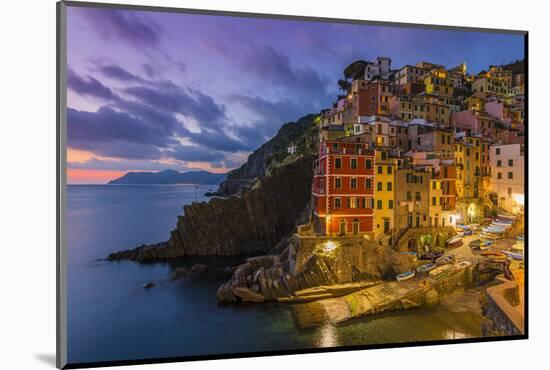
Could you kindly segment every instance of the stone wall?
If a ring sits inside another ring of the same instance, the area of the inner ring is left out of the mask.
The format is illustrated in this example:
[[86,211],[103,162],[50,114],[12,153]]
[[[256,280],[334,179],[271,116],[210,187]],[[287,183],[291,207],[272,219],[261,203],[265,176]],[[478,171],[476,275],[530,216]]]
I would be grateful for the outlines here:
[[[446,227],[410,228],[401,236],[397,242],[397,250],[402,251],[407,251],[410,239],[414,239],[416,244],[417,248],[421,246],[420,239],[422,235],[428,234],[432,236],[432,247],[444,247],[444,242],[457,234],[453,227],[445,226]],[[418,253],[426,253],[419,249]]]
[[483,313],[488,319],[484,324],[482,329],[484,336],[521,335],[525,333],[524,328],[525,322],[524,317],[517,305],[519,303],[518,292],[518,287],[517,283],[501,278],[497,278],[500,284],[487,289],[486,296],[486,301],[483,307]]

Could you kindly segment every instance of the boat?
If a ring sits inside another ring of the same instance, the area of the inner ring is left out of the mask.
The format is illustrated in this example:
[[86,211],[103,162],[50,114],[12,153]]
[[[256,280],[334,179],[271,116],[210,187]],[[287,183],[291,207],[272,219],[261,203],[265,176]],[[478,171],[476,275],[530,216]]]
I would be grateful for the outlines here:
[[446,255],[439,258],[435,260],[436,265],[443,265],[453,263],[455,258],[454,255]]
[[459,235],[454,237],[453,237],[449,239],[445,242],[445,245],[450,246],[456,246],[462,243],[463,237]]
[[468,261],[461,261],[463,262],[459,262],[456,266],[457,269],[460,270],[464,269],[471,266],[472,264],[472,262]]
[[524,258],[523,253],[508,251],[503,251],[502,253],[510,257],[515,260],[522,261],[523,261]]
[[524,243],[522,242],[517,242],[517,243],[511,246],[510,249],[511,251],[516,252],[523,252],[524,250]]
[[427,252],[427,253],[420,256],[419,259],[422,260],[435,260],[443,256],[445,254],[441,252],[436,253],[432,252]]
[[484,251],[486,252],[482,252],[479,254],[485,257],[506,257],[506,255],[504,253],[495,251]]
[[430,271],[436,268],[436,264],[432,263],[428,263],[420,266],[416,268],[416,272],[419,273],[425,273]]
[[481,251],[488,251],[490,248],[492,244],[492,242],[488,241],[485,242],[479,245],[478,249]]
[[498,218],[503,218],[512,220],[516,220],[517,218],[517,216],[516,215],[500,213],[498,214]]
[[517,240],[524,241],[525,238],[524,235],[518,235],[516,238]]
[[413,270],[414,271],[410,271],[397,275],[396,278],[397,281],[402,281],[410,279],[415,276],[415,271]]
[[470,248],[474,249],[478,249],[483,242],[481,239],[475,239],[469,243]]
[[453,266],[448,264],[446,265],[440,266],[436,268],[429,272],[429,276],[434,279],[440,279],[444,277],[452,270]]

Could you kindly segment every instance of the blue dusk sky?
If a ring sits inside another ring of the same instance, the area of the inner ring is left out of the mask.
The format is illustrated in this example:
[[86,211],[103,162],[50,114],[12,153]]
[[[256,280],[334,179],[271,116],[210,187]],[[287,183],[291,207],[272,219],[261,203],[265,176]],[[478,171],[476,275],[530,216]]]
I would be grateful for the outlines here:
[[524,58],[524,41],[521,35],[381,26],[343,24],[292,20],[261,19],[144,11],[69,7],[67,32],[68,48],[68,183],[104,183],[128,171],[156,171],[170,168],[182,171],[202,169],[221,173],[241,165],[252,151],[275,134],[281,124],[328,107],[338,94],[337,80],[342,77],[345,66],[357,59],[373,60],[378,56],[391,56],[393,69],[423,60],[452,67],[464,61],[472,74],[490,66]]

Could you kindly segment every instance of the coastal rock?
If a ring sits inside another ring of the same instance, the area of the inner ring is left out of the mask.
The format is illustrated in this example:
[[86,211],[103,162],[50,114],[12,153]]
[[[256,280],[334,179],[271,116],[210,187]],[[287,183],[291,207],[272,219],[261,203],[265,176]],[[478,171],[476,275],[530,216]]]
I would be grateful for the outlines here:
[[251,289],[243,287],[236,287],[232,289],[233,294],[238,297],[244,302],[264,302],[265,298],[264,296],[256,292]]
[[182,278],[187,277],[189,273],[189,269],[185,267],[178,267],[172,272],[171,276],[171,280],[176,280]]
[[196,278],[202,275],[207,272],[207,266],[203,264],[194,264],[190,270],[189,271],[189,277],[192,278]]
[[194,264],[190,269],[186,267],[178,267],[172,272],[171,281],[183,278],[189,278],[193,279],[198,277],[204,274],[207,270],[207,266],[203,264]]
[[156,286],[155,285],[153,282],[149,282],[144,285],[144,289],[150,289]]

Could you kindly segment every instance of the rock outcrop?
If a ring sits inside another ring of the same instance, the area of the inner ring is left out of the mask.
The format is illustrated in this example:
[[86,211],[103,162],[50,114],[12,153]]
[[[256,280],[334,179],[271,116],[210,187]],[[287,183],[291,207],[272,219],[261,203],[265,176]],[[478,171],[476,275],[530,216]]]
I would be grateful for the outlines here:
[[[238,267],[230,280],[218,288],[217,297],[219,302],[234,302],[243,300],[240,293],[243,289],[250,290],[262,296],[267,301],[287,301],[289,297],[299,296],[299,300],[320,298],[324,295],[332,295],[331,289],[315,289],[313,288],[348,284],[356,282],[361,282],[365,283],[394,278],[396,274],[411,270],[415,267],[414,259],[411,255],[399,253],[362,238],[340,238],[330,239],[338,243],[338,247],[329,253],[324,253],[321,246],[329,239],[317,237],[306,237],[294,235],[290,238],[289,246],[280,255],[269,255],[250,258],[243,264]],[[307,291],[307,297],[302,293]]]
[[267,252],[295,230],[297,223],[302,222],[310,198],[313,156],[307,154],[298,157],[292,162],[276,168],[270,175],[261,178],[256,186],[240,196],[233,196],[224,199],[214,198],[207,202],[193,203],[184,207],[184,215],[178,217],[176,228],[171,233],[168,241],[111,254],[107,260],[129,259],[143,262],[169,259],[190,256],[256,254]]

